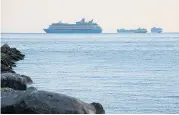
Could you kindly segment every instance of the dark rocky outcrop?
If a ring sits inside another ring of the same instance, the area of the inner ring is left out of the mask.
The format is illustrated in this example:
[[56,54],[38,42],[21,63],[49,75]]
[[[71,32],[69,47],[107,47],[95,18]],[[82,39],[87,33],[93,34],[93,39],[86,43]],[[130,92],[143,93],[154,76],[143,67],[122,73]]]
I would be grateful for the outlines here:
[[2,73],[1,76],[1,88],[7,87],[12,88],[16,90],[26,90],[27,86],[27,84],[31,84],[32,82],[31,78],[27,76],[14,73]]
[[8,68],[12,69],[12,66],[15,66],[15,64],[13,60],[12,60],[10,55],[3,53],[1,53],[1,64],[2,64],[8,67]]
[[1,64],[1,72],[5,72],[16,73],[12,70],[13,69],[3,64]]
[[59,113],[63,114],[67,113],[68,114],[72,114],[76,113],[79,114],[85,114],[94,113],[101,114],[105,113],[105,112],[101,104],[92,102],[94,103],[89,104],[72,97],[61,94],[44,91],[37,90],[37,89],[33,87],[27,88],[27,85],[33,83],[32,79],[29,76],[17,74],[14,72],[12,67],[16,66],[15,62],[24,59],[24,55],[19,51],[15,48],[11,48],[6,44],[4,44],[1,48],[1,113],[24,114],[50,114]]
[[23,60],[25,56],[25,55],[20,52],[20,51],[15,48],[10,48],[7,44],[3,44],[5,45],[1,46],[1,53],[4,53],[10,56],[11,59],[15,61]]
[[10,48],[7,44],[3,44],[5,45],[1,46],[1,72],[5,72],[3,71],[8,72],[6,71],[10,72],[14,72],[12,71],[12,67],[16,66],[15,63],[17,61],[24,59],[25,55],[23,55],[20,51],[15,48]]
[[75,98],[61,94],[49,92],[47,91],[41,91],[37,90],[34,88],[30,88],[25,91],[19,91],[15,90],[7,91],[2,91],[1,95],[2,97],[2,102],[1,109],[2,113],[12,113],[17,114],[21,113],[25,114],[29,113],[34,114],[77,114],[87,114],[91,113],[94,114],[96,113],[101,114],[105,113],[105,112],[101,104],[97,103],[95,103],[89,104],[81,101]]
[[5,45],[1,46],[1,88],[7,87],[12,88],[16,90],[26,90],[27,86],[27,84],[31,84],[32,82],[31,78],[27,76],[18,74],[15,73],[12,68],[14,66],[16,66],[15,63],[17,61],[24,59],[24,55],[18,50],[15,48],[10,48],[7,44],[3,44]]

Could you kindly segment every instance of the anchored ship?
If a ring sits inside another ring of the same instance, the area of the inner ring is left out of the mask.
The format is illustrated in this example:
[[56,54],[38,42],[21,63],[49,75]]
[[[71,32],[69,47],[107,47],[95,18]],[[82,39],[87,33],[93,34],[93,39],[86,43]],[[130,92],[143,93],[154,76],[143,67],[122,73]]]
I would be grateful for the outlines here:
[[162,28],[158,28],[154,27],[152,28],[151,29],[151,33],[162,33],[163,29]]
[[46,29],[43,30],[47,33],[100,33],[102,32],[102,28],[96,23],[93,23],[93,20],[91,20],[87,22],[86,22],[84,18],[79,21],[73,24],[59,22],[57,23],[53,23],[50,25],[48,25],[50,26]]
[[137,29],[117,29],[117,32],[120,33],[147,33],[147,30],[144,28],[139,28]]

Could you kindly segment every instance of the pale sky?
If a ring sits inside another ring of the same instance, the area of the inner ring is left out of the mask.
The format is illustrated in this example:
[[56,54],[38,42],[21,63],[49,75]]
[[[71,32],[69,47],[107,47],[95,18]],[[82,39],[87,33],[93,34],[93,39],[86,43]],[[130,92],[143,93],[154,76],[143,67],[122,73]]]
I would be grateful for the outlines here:
[[74,23],[84,17],[87,21],[93,19],[97,23],[103,28],[103,32],[107,33],[112,32],[116,32],[116,28],[135,28],[142,27],[150,30],[151,27],[155,26],[163,28],[165,32],[179,32],[179,0],[1,0],[1,28],[2,32],[6,32],[31,33],[31,32],[36,33],[43,33],[43,28],[47,28],[51,23],[57,22],[61,20],[67,23]]

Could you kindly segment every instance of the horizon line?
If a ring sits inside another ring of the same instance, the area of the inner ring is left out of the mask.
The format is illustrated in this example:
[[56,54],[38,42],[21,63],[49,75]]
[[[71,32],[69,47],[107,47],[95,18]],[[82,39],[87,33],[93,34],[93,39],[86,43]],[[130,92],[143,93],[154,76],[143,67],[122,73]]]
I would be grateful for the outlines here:
[[0,32],[0,34],[63,34],[61,35],[66,34],[72,35],[75,34],[170,34],[168,33],[176,34],[174,33],[179,34],[179,32],[169,32],[155,33],[148,32],[146,33],[116,33],[118,32],[112,33],[114,32],[106,33],[52,33],[38,32]]

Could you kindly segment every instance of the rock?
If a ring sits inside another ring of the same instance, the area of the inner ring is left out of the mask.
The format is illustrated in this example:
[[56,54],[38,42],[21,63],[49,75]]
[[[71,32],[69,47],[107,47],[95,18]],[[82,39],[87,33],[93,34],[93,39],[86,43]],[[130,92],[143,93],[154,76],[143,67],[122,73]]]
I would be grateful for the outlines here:
[[21,54],[21,52],[15,48],[11,48],[11,55],[14,60],[18,61],[19,60],[23,60],[25,56],[26,55]]
[[31,84],[32,82],[31,78],[27,76],[21,75],[14,73],[2,73],[1,76],[1,88],[6,87],[7,87],[17,90],[26,90],[27,86],[27,84]]
[[24,91],[21,91],[13,90],[11,91],[1,91],[1,113],[4,113],[15,114],[18,109],[16,108],[16,104],[19,103],[22,98],[24,94]]
[[6,92],[13,91],[13,89],[11,88],[1,88],[1,91]]
[[25,55],[21,54],[21,52],[15,48],[10,48],[7,44],[3,44],[5,45],[1,46],[1,64],[2,64],[10,68],[11,70],[12,68],[12,66],[16,66],[15,63],[17,61],[24,59]]
[[8,66],[6,67],[12,68],[13,65],[15,65],[14,61],[12,60],[10,55],[3,53],[1,53],[1,64]]
[[15,62],[23,59],[24,57],[24,56],[20,51],[15,48],[10,48],[7,44],[3,44],[5,45],[1,46],[1,87],[7,87],[12,88],[16,90],[26,90],[27,86],[27,84],[31,84],[32,82],[31,78],[27,76],[23,75],[16,74],[12,69],[13,66],[17,66],[15,64]]
[[32,84],[34,82],[32,80],[29,76],[23,75],[20,76],[26,80],[26,84]]
[[5,72],[16,73],[12,70],[13,69],[9,67],[1,63],[1,72]]
[[9,48],[8,44],[3,44],[5,45],[1,46],[1,52],[6,53],[9,51],[10,51],[10,46]]
[[15,91],[15,90],[7,92],[8,91],[2,91],[1,94],[1,112],[4,113],[23,114],[68,114],[86,114],[93,113],[91,114],[100,113],[105,113],[105,112],[101,104],[97,103],[95,103],[89,104],[72,97],[61,94],[49,92],[47,91],[41,91],[31,88],[31,89],[24,91]]
[[72,114],[76,113],[81,114],[88,114],[90,113],[95,114],[93,113],[101,114],[105,113],[105,112],[101,104],[93,102],[94,103],[89,104],[72,97],[61,94],[49,92],[47,91],[40,91],[33,87],[27,88],[27,85],[33,83],[33,82],[30,77],[23,75],[16,74],[12,69],[13,66],[16,66],[14,62],[24,59],[25,55],[21,54],[21,52],[15,48],[11,48],[6,44],[4,44],[1,48],[1,113],[25,114],[53,114],[58,113],[63,114],[67,113],[68,114]]
[[34,87],[29,87],[28,86],[27,91],[31,91],[38,90]]
[[94,102],[90,104],[94,106],[96,110],[96,114],[105,114],[105,112],[101,104],[100,103],[96,103]]

